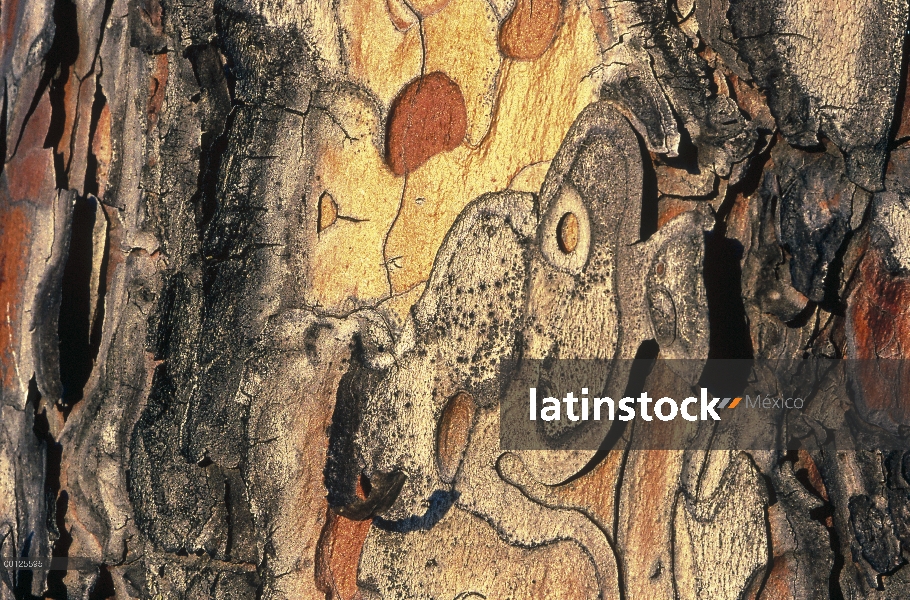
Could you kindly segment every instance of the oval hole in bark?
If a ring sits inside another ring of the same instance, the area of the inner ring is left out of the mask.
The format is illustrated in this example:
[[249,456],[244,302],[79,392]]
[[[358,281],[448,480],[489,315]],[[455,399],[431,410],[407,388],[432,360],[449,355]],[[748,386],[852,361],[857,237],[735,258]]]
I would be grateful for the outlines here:
[[579,238],[579,222],[577,216],[571,212],[567,212],[561,218],[557,226],[557,240],[560,248],[566,255],[574,252],[578,244]]
[[440,417],[437,432],[437,464],[441,478],[447,483],[453,481],[459,465],[463,457],[467,444],[475,410],[475,406],[473,398],[468,392],[460,391],[449,400]]

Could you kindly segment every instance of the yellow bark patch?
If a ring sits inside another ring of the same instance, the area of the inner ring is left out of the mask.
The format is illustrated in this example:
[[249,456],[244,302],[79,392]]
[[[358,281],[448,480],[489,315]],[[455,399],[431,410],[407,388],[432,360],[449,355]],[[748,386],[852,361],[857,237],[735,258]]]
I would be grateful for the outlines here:
[[343,311],[374,302],[389,295],[389,288],[382,250],[385,236],[397,212],[404,180],[389,171],[373,140],[373,133],[380,124],[366,101],[348,95],[341,102],[345,108],[344,114],[317,111],[316,117],[320,141],[314,174],[307,195],[315,206],[308,210],[306,218],[312,220],[312,230],[318,232],[312,242],[307,262],[306,303],[329,312]]
[[352,80],[361,85],[378,99],[386,108],[402,87],[420,74],[422,50],[419,27],[410,27],[403,32],[400,27],[406,24],[407,14],[396,7],[394,13],[389,9],[393,6],[385,0],[342,0],[338,8],[339,20],[342,28],[348,73]]
[[441,12],[425,20],[423,25],[426,51],[425,73],[442,71],[459,85],[465,100],[468,119],[467,142],[473,146],[479,145],[489,129],[492,120],[495,103],[496,81],[501,62],[496,40],[498,23],[490,5],[483,0],[452,0]]
[[[600,50],[586,6],[571,4],[565,10],[564,23],[552,45],[539,59],[532,61],[503,61],[498,87],[498,100],[490,131],[476,149],[465,144],[449,152],[435,156],[407,176],[401,212],[390,233],[385,255],[387,260],[396,259],[390,274],[393,292],[400,292],[427,278],[438,247],[457,216],[467,203],[484,193],[505,189],[519,172],[529,165],[552,159],[568,129],[580,111],[599,96],[600,79],[589,74],[600,61]],[[448,8],[437,16],[443,17]]]

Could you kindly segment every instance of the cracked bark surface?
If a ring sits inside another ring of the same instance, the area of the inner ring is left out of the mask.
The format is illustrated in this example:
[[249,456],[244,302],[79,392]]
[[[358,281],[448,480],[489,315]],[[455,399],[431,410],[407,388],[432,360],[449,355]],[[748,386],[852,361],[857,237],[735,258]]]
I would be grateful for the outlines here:
[[[877,435],[909,439],[910,395],[899,379],[851,373],[811,410],[833,429],[846,419],[833,398],[860,381],[878,394],[857,394],[852,451],[814,431],[800,448],[754,451],[650,450],[625,437],[608,454],[502,453],[497,447],[496,362],[518,347],[536,358],[592,358],[602,369],[646,346],[672,358],[908,358],[910,345],[910,101],[907,97],[907,0],[565,0],[358,0],[286,2],[234,0],[0,0],[0,156],[0,557],[88,557],[92,571],[0,573],[0,598],[331,598],[910,598],[910,450],[875,452]],[[667,369],[648,375],[655,387],[682,376]]]

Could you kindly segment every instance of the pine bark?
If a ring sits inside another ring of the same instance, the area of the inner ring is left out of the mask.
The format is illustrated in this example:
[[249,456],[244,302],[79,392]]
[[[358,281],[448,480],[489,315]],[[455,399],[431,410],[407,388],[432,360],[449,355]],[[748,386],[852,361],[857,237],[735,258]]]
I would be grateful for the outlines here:
[[[910,102],[906,97],[907,0],[307,0],[297,3],[236,0],[1,0],[0,43],[3,83],[0,196],[0,557],[85,557],[94,567],[85,571],[0,572],[0,598],[611,598],[909,598],[910,586],[910,449],[878,452],[858,433],[851,452],[809,441],[797,450],[691,452],[638,449],[628,440],[565,484],[504,455],[481,467],[491,408],[480,399],[485,381],[525,330],[577,357],[604,354],[597,341],[568,339],[559,327],[623,331],[622,353],[656,342],[663,357],[906,359],[910,349]],[[531,249],[546,226],[556,234],[539,249],[541,265],[606,238],[609,256],[638,265],[666,240],[690,239],[688,267],[668,280],[700,310],[679,317],[670,333],[654,321],[617,321],[607,304],[625,307],[647,273],[631,270],[594,296],[582,264],[558,263],[567,276],[534,302],[517,301],[534,285]],[[898,379],[872,382],[886,399],[849,417],[905,443],[910,419],[910,395]],[[555,209],[597,197],[591,222],[549,219]],[[438,515],[395,528],[417,509]],[[433,481],[450,487],[450,494],[429,502]],[[426,396],[426,412],[404,403],[409,394]],[[399,422],[381,417],[390,406],[401,410]]]

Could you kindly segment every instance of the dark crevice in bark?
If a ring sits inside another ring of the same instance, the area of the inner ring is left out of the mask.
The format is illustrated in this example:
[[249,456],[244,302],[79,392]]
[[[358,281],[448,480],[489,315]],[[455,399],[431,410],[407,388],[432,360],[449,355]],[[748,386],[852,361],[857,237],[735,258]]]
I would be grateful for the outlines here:
[[738,240],[726,238],[727,225],[726,220],[738,198],[749,198],[759,189],[770,153],[768,147],[761,157],[756,157],[741,180],[727,190],[725,200],[717,211],[715,229],[706,235],[705,250],[704,280],[708,305],[708,313],[710,325],[710,343],[709,358],[753,358],[752,342],[743,298],[741,261],[744,249]]
[[77,19],[75,3],[65,0],[56,0],[53,15],[55,27],[54,41],[46,59],[46,68],[44,78],[36,96],[36,103],[48,86],[51,105],[51,119],[44,147],[54,149],[54,163],[57,189],[69,189],[69,184],[63,154],[57,151],[66,126],[65,89],[72,68],[79,54],[80,40],[75,25]]
[[844,259],[851,241],[855,235],[855,231],[850,231],[845,234],[842,244],[835,254],[834,258],[830,264],[824,282],[824,299],[820,304],[824,309],[833,314],[841,316],[845,315],[846,305],[846,298],[841,298],[841,285],[842,275],[844,268]]
[[[60,490],[61,486],[60,482],[62,458],[62,445],[55,440],[50,432],[50,427],[46,411],[36,412],[42,398],[34,377],[29,381],[28,401],[35,409],[35,422],[33,428],[36,437],[44,442],[46,455],[45,464],[45,499],[47,515],[47,529],[53,542],[52,557],[66,557],[72,540],[65,526],[65,516],[68,500],[66,492]],[[63,581],[64,571],[49,571],[47,581],[48,589],[47,594],[52,598],[63,600],[67,599],[67,590]]]
[[[654,366],[660,350],[659,346],[655,340],[646,340],[640,344],[635,356],[623,397],[637,397],[644,391],[647,378]],[[566,485],[586,475],[595,469],[607,456],[614,448],[627,429],[629,423],[621,421],[615,421],[594,455],[584,467],[559,485]]]
[[104,564],[99,567],[99,574],[88,597],[88,600],[106,600],[109,598],[115,597],[116,593],[112,577],[108,569]]
[[699,164],[699,153],[698,148],[694,143],[688,131],[684,126],[682,117],[678,114],[674,113],[678,128],[680,138],[676,156],[672,157],[665,155],[660,155],[659,159],[661,163],[667,166],[682,170],[692,175],[699,174],[702,168]]
[[824,527],[828,535],[829,542],[833,555],[833,564],[829,579],[829,599],[834,600],[844,600],[844,595],[840,585],[840,576],[845,566],[845,562],[841,546],[841,541],[837,529],[833,524],[834,514],[834,506],[827,500],[822,506],[812,510],[809,514],[810,518],[819,523]]
[[771,152],[776,144],[776,136],[774,136],[763,150],[760,155],[746,159],[750,161],[746,172],[737,183],[728,187],[725,201],[718,211],[718,217],[725,221],[739,195],[747,199],[757,192],[762,184],[766,167],[769,161]]
[[90,326],[91,320],[91,285],[93,254],[93,234],[96,215],[100,208],[94,199],[79,197],[74,206],[69,254],[65,265],[62,284],[62,297],[58,329],[60,352],[60,376],[63,389],[61,400],[63,407],[69,408],[82,397],[82,390],[90,375],[93,361]]
[[190,62],[196,79],[201,91],[206,96],[208,113],[205,119],[201,138],[199,158],[200,162],[196,191],[191,199],[192,205],[196,207],[196,222],[201,240],[218,207],[218,197],[217,186],[221,164],[228,147],[229,135],[236,115],[234,95],[235,79],[229,65],[221,63],[227,59],[216,45],[198,45],[188,47],[183,53]]
[[224,495],[225,513],[225,550],[224,554],[226,560],[230,560],[234,533],[231,494],[231,485],[229,477],[225,477],[224,483],[225,491]]
[[646,240],[658,230],[658,218],[659,214],[658,207],[659,193],[655,168],[652,160],[648,160],[649,155],[642,139],[638,138],[639,144],[643,158],[642,164],[643,168],[642,205],[640,228],[640,240]]
[[796,329],[800,329],[806,326],[809,322],[811,318],[815,315],[817,304],[811,301],[809,301],[806,306],[796,317],[784,324],[788,327]]
[[[99,183],[97,179],[98,163],[97,158],[90,148],[88,154],[84,185],[84,193],[98,196],[104,191],[99,189]],[[97,133],[97,126],[101,115],[107,101],[99,82],[96,86],[91,115],[89,140],[94,140]]]
[[708,306],[708,314],[710,326],[709,358],[744,359],[753,357],[752,342],[742,296],[742,281],[741,260],[743,253],[743,246],[738,240],[726,238],[725,233],[726,228],[724,222],[719,222],[713,231],[706,234],[705,239],[704,280]]
[[202,163],[196,192],[191,201],[197,208],[197,225],[200,241],[204,241],[205,233],[218,210],[218,178],[221,168],[221,163],[227,151],[229,140],[228,133],[231,129],[235,118],[236,112],[232,110],[225,121],[222,133],[213,139],[210,146],[202,152],[201,161]]

